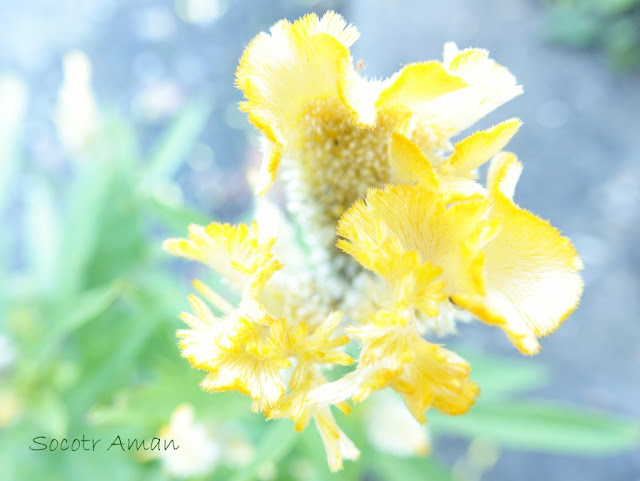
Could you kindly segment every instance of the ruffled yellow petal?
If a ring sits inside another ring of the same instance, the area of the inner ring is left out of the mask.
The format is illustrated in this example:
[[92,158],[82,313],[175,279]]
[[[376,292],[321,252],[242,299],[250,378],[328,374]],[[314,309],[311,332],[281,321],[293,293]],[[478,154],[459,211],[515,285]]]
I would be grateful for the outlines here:
[[218,343],[221,337],[225,336],[225,325],[217,318],[213,314],[209,309],[201,300],[194,296],[190,296],[189,301],[195,314],[185,313],[181,313],[181,319],[192,328],[177,331],[178,337],[182,339],[180,345],[182,352],[182,356],[188,359],[191,364],[196,368],[203,369],[214,369],[221,352]]
[[395,307],[401,309],[414,308],[419,310],[427,316],[437,316],[439,312],[439,306],[446,298],[444,291],[444,282],[438,279],[442,269],[428,262],[422,264],[416,251],[396,255],[392,257],[395,268],[393,275],[388,277],[388,281],[394,292]]
[[519,207],[510,200],[508,194],[512,194],[520,169],[519,163],[512,154],[497,156],[491,168],[492,173],[489,188],[492,202],[491,215],[500,222],[501,230],[483,249],[485,256],[485,296],[453,295],[454,303],[468,310],[487,323],[500,326],[507,334],[510,340],[525,354],[536,354],[540,348],[537,338],[552,333],[577,307],[584,285],[579,274],[583,264],[571,242],[546,221]]
[[284,346],[280,346],[272,338],[272,333],[265,326],[279,324],[275,320],[268,318],[268,314],[262,313],[263,319],[257,319],[259,309],[246,303],[242,305],[223,318],[217,318],[199,298],[190,295],[189,300],[194,314],[184,313],[180,316],[191,328],[177,331],[182,353],[195,368],[205,370],[209,372],[201,384],[202,389],[214,392],[229,390],[237,390],[250,396],[254,402],[254,410],[261,411],[269,408],[279,401],[285,393],[285,387],[279,371],[292,365],[287,358]]
[[[447,131],[454,133],[464,130],[483,117],[503,104],[522,93],[522,87],[518,85],[515,78],[507,69],[488,57],[488,51],[481,49],[467,49],[460,51],[454,43],[450,42],[444,45],[443,62],[446,69],[452,74],[460,77],[470,85],[466,88],[453,93],[446,98],[442,98],[442,102],[447,104],[448,110],[438,112],[436,116],[437,122]],[[437,109],[445,105],[436,105]],[[435,104],[441,99],[436,99]]]
[[487,182],[493,199],[500,195],[512,200],[518,180],[522,171],[522,165],[513,153],[503,152],[496,156],[491,163],[487,175]]
[[174,255],[194,260],[208,265],[231,282],[235,287],[244,288],[246,283],[252,291],[259,291],[275,271],[279,270],[282,266],[270,253],[275,239],[260,239],[257,225],[254,221],[250,226],[243,224],[234,226],[227,224],[211,223],[207,228],[193,224],[189,226],[189,239],[168,239],[162,244],[165,250]]
[[498,124],[487,130],[479,131],[456,143],[453,152],[440,167],[439,170],[442,174],[459,177],[472,177],[472,172],[496,155],[505,147],[518,130],[521,125],[520,120],[514,118]]
[[[306,428],[310,420],[314,419],[327,453],[327,457],[330,469],[334,471],[342,469],[344,458],[353,460],[359,458],[359,452],[353,443],[338,426],[331,412],[331,408],[325,404],[321,406],[313,402],[308,393],[313,389],[326,384],[326,380],[309,357],[302,357],[293,372],[289,384],[289,393],[278,403],[265,413],[269,419],[286,417],[294,421],[296,430],[301,431]],[[344,402],[337,402],[337,407],[348,415],[351,408]],[[335,326],[328,326],[327,329],[332,332]]]
[[322,364],[349,365],[353,363],[353,359],[346,353],[335,349],[347,344],[350,341],[347,335],[334,336],[334,333],[338,327],[342,318],[342,313],[338,312],[334,312],[329,315],[326,320],[310,332],[312,333],[307,333],[306,325],[300,324],[297,330],[299,333],[292,345],[291,350],[299,359],[303,359],[307,361],[312,361],[318,364]]
[[414,251],[405,252],[397,239],[387,239],[378,243],[375,251],[369,246],[358,246],[343,240],[338,242],[338,246],[354,257],[360,264],[374,272],[386,281],[391,290],[394,306],[400,309],[415,308],[420,310],[428,316],[434,316],[438,314],[438,305],[446,299],[444,292],[444,283],[438,278],[443,270],[428,262],[421,262],[418,253]]
[[402,315],[398,312],[381,313],[384,318],[372,319],[373,324],[353,328],[349,331],[363,345],[357,370],[354,375],[358,384],[352,396],[356,402],[367,398],[374,392],[388,386],[400,393],[413,416],[420,422],[426,422],[424,412],[432,406],[445,413],[453,415],[465,413],[473,403],[479,391],[477,385],[469,380],[470,366],[465,361],[454,353],[430,343],[421,337],[413,326],[389,320],[395,316]]
[[465,172],[466,177],[459,177],[452,166],[447,162],[439,165],[434,169],[431,162],[424,154],[415,142],[399,132],[393,132],[389,148],[389,158],[392,182],[396,184],[417,185],[433,190],[440,190],[445,204],[465,200],[486,198],[486,190],[471,178],[469,172]]
[[479,392],[478,386],[469,379],[470,365],[455,353],[417,337],[413,345],[414,359],[407,367],[402,376],[391,384],[393,388],[401,394],[409,410],[416,420],[422,423],[426,422],[425,412],[428,408],[432,407],[448,415],[457,415],[466,413],[473,404]]
[[345,76],[339,81],[339,91],[341,100],[351,115],[351,120],[355,126],[363,128],[370,128],[375,127],[378,120],[378,111],[376,103],[382,91],[391,83],[392,79],[379,80],[363,78],[355,69],[350,69]]
[[381,92],[375,104],[376,109],[384,111],[391,111],[402,114],[421,109],[422,104],[442,95],[466,87],[467,83],[459,77],[449,74],[441,63],[436,61],[429,61],[406,65],[393,79],[390,85]]
[[391,173],[391,181],[395,184],[402,184],[411,185],[420,184],[434,189],[438,187],[438,180],[430,162],[424,155],[416,144],[403,135],[397,132],[393,132],[389,146],[389,158]]
[[479,248],[492,227],[484,220],[489,207],[488,200],[474,200],[457,203],[447,207],[440,192],[418,187],[400,186],[389,186],[384,189],[370,189],[364,201],[357,201],[342,217],[338,225],[338,234],[345,238],[337,243],[344,251],[352,255],[367,268],[376,271],[375,257],[384,252],[383,247],[390,238],[399,243],[402,252],[417,252],[420,263],[428,263],[442,270],[441,279],[445,285],[444,292],[471,292],[482,293],[484,288],[482,277],[483,255]]
[[[445,79],[442,83],[452,85],[457,84],[458,88],[432,96],[423,102],[418,96],[414,98],[409,97],[399,110],[402,115],[395,115],[394,120],[400,124],[395,129],[415,142],[425,154],[434,160],[440,150],[449,150],[449,139],[465,129],[501,105],[522,92],[521,88],[508,70],[489,58],[486,51],[478,49],[468,49],[460,52],[453,43],[447,43],[444,50],[444,60],[442,64],[437,64],[443,73],[434,77]],[[418,92],[421,87],[418,81],[411,83]]]
[[281,378],[280,369],[288,367],[286,360],[276,358],[266,359],[258,358],[248,353],[240,354],[226,353],[220,360],[221,366],[218,370],[208,373],[200,385],[203,390],[211,392],[218,392],[236,390],[251,397],[253,401],[252,409],[257,412],[267,410],[281,399],[286,390]]
[[[394,132],[405,137],[417,145],[419,149],[429,160],[435,169],[443,160],[442,157],[443,152],[451,151],[453,147],[450,141],[450,137],[455,133],[444,129],[433,120],[434,114],[426,111],[427,107],[431,108],[431,103],[441,98],[437,98],[423,106],[420,112],[415,111],[396,120],[393,128]],[[444,102],[439,108],[447,108]],[[448,94],[442,97],[447,98]]]

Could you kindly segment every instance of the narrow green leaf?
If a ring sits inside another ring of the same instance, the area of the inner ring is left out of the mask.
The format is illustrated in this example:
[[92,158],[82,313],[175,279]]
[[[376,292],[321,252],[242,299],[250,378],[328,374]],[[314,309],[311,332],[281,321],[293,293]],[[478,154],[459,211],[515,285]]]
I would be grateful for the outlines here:
[[58,258],[64,260],[64,264],[60,268],[58,283],[59,298],[67,299],[80,289],[86,274],[86,269],[96,247],[100,230],[103,210],[109,199],[109,192],[113,171],[108,162],[98,161],[85,164],[74,180],[70,188],[68,200],[69,218],[64,230],[66,236],[61,242],[61,247]]
[[123,118],[118,114],[112,112],[105,114],[105,120],[102,127],[101,140],[93,154],[97,158],[115,165],[118,175],[129,182],[133,182],[136,176],[136,171],[139,162],[142,156],[140,150],[138,135],[133,124],[130,120]]
[[19,164],[20,153],[19,148],[22,135],[22,122],[26,111],[28,91],[26,85],[18,75],[0,73],[0,80],[0,123],[0,213],[3,211],[10,194],[15,186],[12,181],[13,175]]
[[141,295],[136,293],[130,293],[133,302],[131,306],[132,310],[130,327],[124,341],[114,346],[112,354],[93,370],[87,380],[80,384],[78,389],[71,393],[68,400],[71,412],[82,413],[103,393],[114,388],[112,380],[117,379],[116,375],[128,368],[136,367],[136,357],[152,334],[160,324],[157,320],[159,316],[152,301],[145,298]]
[[64,316],[60,321],[56,323],[48,333],[46,342],[39,351],[38,360],[34,365],[38,366],[46,365],[55,354],[57,349],[65,338],[84,325],[88,322],[96,318],[110,307],[114,302],[123,289],[123,283],[119,281],[115,281],[108,285],[91,290],[77,297],[74,303],[73,309]]
[[202,96],[189,102],[163,135],[158,143],[149,163],[147,171],[143,178],[141,186],[145,190],[159,182],[166,181],[173,176],[201,133],[211,112],[213,104],[211,96]]
[[541,452],[590,455],[616,453],[633,447],[639,440],[639,430],[637,424],[621,418],[576,407],[539,401],[514,403],[478,402],[467,414],[457,417],[449,417],[433,413],[429,425],[434,433],[460,435],[473,438],[478,437],[495,442],[506,447],[532,450]]
[[620,15],[631,9],[638,4],[638,0],[590,0],[588,3],[589,7],[595,12],[605,15]]
[[68,425],[68,415],[65,409],[62,399],[54,393],[48,390],[42,390],[37,397],[32,398],[33,405],[29,406],[30,414],[32,418],[30,421],[34,423],[42,433],[46,433],[46,435],[59,438],[66,434]]
[[171,205],[153,197],[149,199],[149,205],[153,211],[164,225],[170,230],[171,235],[186,236],[188,225],[194,223],[202,225],[207,225],[216,220],[193,208],[182,205]]
[[27,249],[29,268],[30,273],[34,278],[40,293],[49,293],[56,283],[57,263],[65,260],[57,256],[60,251],[60,222],[59,213],[55,209],[54,196],[49,185],[40,179],[34,179],[28,185],[26,193],[26,209],[25,216],[26,232],[24,242]]
[[257,448],[254,461],[234,474],[229,481],[250,481],[256,479],[260,467],[265,463],[272,462],[276,464],[290,452],[298,438],[298,434],[295,430],[291,422],[284,420],[273,420],[268,422],[268,426],[265,430],[262,438]]
[[549,13],[546,28],[546,35],[552,41],[575,48],[586,48],[592,46],[598,42],[601,29],[601,25],[596,17],[589,13],[579,10],[573,10],[563,7],[552,9]]
[[528,359],[524,360],[498,356],[492,356],[475,353],[466,353],[463,348],[459,349],[451,348],[471,364],[471,378],[480,386],[482,399],[500,399],[516,393],[531,391],[544,386],[550,381],[550,373],[547,367],[536,360]]
[[[0,210],[0,219],[4,216],[11,197],[16,191],[17,186],[14,178],[21,160],[20,141],[22,137],[22,123],[26,110],[28,91],[26,84],[16,75],[4,73],[0,73]],[[12,225],[2,230],[3,234],[0,238],[0,280],[0,316],[4,317],[4,299],[7,295],[7,291],[11,283],[8,273],[12,262],[12,256],[10,250],[15,233]]]
[[377,452],[367,459],[369,465],[374,468],[373,474],[382,481],[455,481],[447,468],[442,465],[433,457],[421,458],[399,458],[383,453]]

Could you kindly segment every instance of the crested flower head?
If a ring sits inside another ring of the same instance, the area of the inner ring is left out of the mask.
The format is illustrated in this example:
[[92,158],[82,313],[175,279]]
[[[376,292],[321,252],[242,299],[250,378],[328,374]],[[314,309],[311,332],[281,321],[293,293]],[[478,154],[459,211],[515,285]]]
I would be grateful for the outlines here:
[[[514,155],[502,151],[522,124],[515,117],[453,141],[474,123],[522,91],[512,74],[480,49],[459,50],[452,42],[445,45],[443,60],[408,64],[384,81],[362,77],[349,52],[359,32],[332,11],[321,17],[308,15],[292,23],[283,20],[255,38],[245,50],[236,73],[236,84],[246,96],[240,107],[262,134],[263,160],[255,191],[263,195],[280,176],[287,196],[287,215],[263,199],[258,203],[259,224],[190,226],[188,239],[170,239],[163,245],[170,253],[208,265],[239,294],[233,303],[200,281],[193,282],[199,296],[190,296],[191,312],[180,315],[189,328],[178,331],[182,353],[195,368],[207,371],[201,387],[209,391],[237,390],[252,398],[254,409],[269,418],[289,418],[300,431],[313,420],[324,445],[331,470],[341,469],[344,459],[356,459],[360,452],[335,421],[333,407],[348,415],[351,402],[364,401],[387,387],[394,391],[416,423],[426,423],[429,408],[454,416],[469,411],[481,389],[471,378],[471,365],[451,350],[433,342],[433,337],[456,332],[456,322],[476,319],[501,328],[522,354],[536,354],[540,348],[539,338],[554,331],[576,307],[582,292],[581,261],[570,241],[548,223],[514,203],[513,197],[521,166]],[[424,437],[417,433],[414,451],[424,452],[429,447]],[[480,182],[478,168],[489,164],[486,182]],[[348,343],[358,353],[356,362],[344,349]],[[353,365],[338,376],[328,368]]]
[[439,152],[450,149],[449,139],[491,111],[520,93],[521,89],[509,71],[491,60],[486,51],[477,49],[458,50],[453,43],[445,45],[444,60],[410,64],[385,80],[372,80],[361,76],[351,58],[349,49],[359,35],[358,30],[332,11],[321,18],[312,13],[293,23],[282,21],[272,27],[269,34],[261,33],[246,48],[236,73],[236,83],[247,99],[240,106],[263,135],[264,158],[256,189],[261,195],[271,187],[282,164],[290,209],[307,234],[305,240],[318,251],[318,263],[338,255],[334,249],[336,221],[353,202],[363,197],[368,188],[382,186],[393,179],[388,153],[392,132],[398,132],[413,140],[425,152],[439,161]]

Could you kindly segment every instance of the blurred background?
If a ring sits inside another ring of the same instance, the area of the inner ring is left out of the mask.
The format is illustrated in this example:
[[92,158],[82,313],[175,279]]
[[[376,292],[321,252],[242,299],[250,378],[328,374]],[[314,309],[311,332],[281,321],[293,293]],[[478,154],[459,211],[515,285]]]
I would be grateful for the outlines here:
[[[0,1],[0,251],[0,467],[6,480],[138,479],[261,480],[292,479],[523,481],[542,479],[640,481],[640,449],[636,430],[640,420],[640,265],[640,4],[639,0],[494,0],[478,1],[358,0],[241,1],[221,0],[25,0],[18,2]],[[525,123],[509,146],[525,164],[514,200],[553,224],[573,240],[585,263],[585,290],[579,310],[544,343],[542,353],[523,360],[500,331],[483,326],[465,325],[455,343],[473,365],[472,377],[483,387],[482,401],[463,418],[430,417],[431,456],[423,459],[389,447],[390,430],[374,421],[394,412],[392,399],[355,409],[363,414],[339,421],[362,449],[363,459],[335,475],[329,474],[319,438],[312,427],[299,436],[288,421],[269,422],[250,412],[250,401],[234,394],[206,395],[197,388],[202,375],[180,358],[175,335],[193,275],[206,276],[197,266],[171,260],[160,248],[162,238],[185,235],[188,223],[235,222],[252,218],[252,195],[245,172],[258,164],[257,134],[237,107],[242,95],[234,87],[234,71],[245,44],[277,20],[335,9],[362,32],[352,51],[355,60],[363,59],[366,76],[386,77],[408,62],[440,58],[443,42],[485,48],[517,77],[526,92],[479,123],[479,129],[516,115]],[[151,452],[104,450],[115,437],[149,439],[161,432],[183,442],[182,456]],[[103,439],[97,451],[50,451],[49,440],[83,438]],[[47,450],[31,451],[36,436],[45,436]]]

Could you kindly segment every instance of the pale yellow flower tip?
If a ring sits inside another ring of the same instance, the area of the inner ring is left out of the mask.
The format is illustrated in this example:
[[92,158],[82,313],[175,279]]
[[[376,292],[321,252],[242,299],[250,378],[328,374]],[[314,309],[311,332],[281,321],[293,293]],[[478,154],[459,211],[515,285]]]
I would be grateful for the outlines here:
[[478,168],[500,152],[505,147],[521,126],[520,119],[514,118],[498,124],[489,129],[477,132],[456,143],[452,154],[448,157],[440,168],[440,170],[448,175],[467,177],[471,177],[474,170]]
[[304,108],[314,99],[340,98],[339,87],[340,80],[346,77],[350,64],[349,48],[359,35],[356,28],[349,25],[335,12],[328,12],[320,19],[314,14],[308,15],[292,24],[286,21],[279,22],[272,27],[269,35],[264,33],[257,36],[245,50],[236,72],[236,86],[244,92],[247,100],[240,105],[241,110],[247,112],[250,120],[270,142],[267,146],[256,189],[259,194],[266,192],[273,183],[291,130],[297,127]]
[[320,407],[314,417],[317,428],[327,453],[327,458],[330,470],[335,472],[343,468],[343,459],[355,460],[359,458],[360,452],[354,444],[338,426],[328,407]]
[[523,92],[522,88],[507,68],[490,59],[487,51],[483,49],[471,48],[459,50],[453,42],[449,42],[444,45],[443,63],[450,73],[461,78],[468,83],[469,87],[453,93],[448,100],[450,110],[439,115],[439,120],[450,129],[456,132],[462,131],[495,109]]
[[377,109],[393,109],[400,113],[407,113],[419,106],[423,102],[427,102],[444,94],[463,88],[468,85],[463,79],[449,74],[441,63],[436,61],[429,61],[406,65],[392,80],[391,84],[380,93],[375,103]]
[[452,297],[458,305],[468,310],[485,322],[500,326],[507,334],[510,340],[525,354],[536,354],[540,349],[538,338],[553,332],[577,307],[584,286],[579,272],[584,266],[571,242],[546,221],[519,207],[510,199],[522,166],[513,154],[502,154],[493,159],[490,171],[488,188],[491,198],[491,217],[499,221],[501,231],[482,248],[485,255],[485,283],[486,293],[484,297],[460,295]]
[[389,145],[389,158],[391,174],[391,179],[394,184],[405,184],[410,185],[419,184],[433,188],[437,188],[439,183],[431,163],[421,151],[416,144],[403,135],[397,132],[393,132],[391,136],[391,141]]

